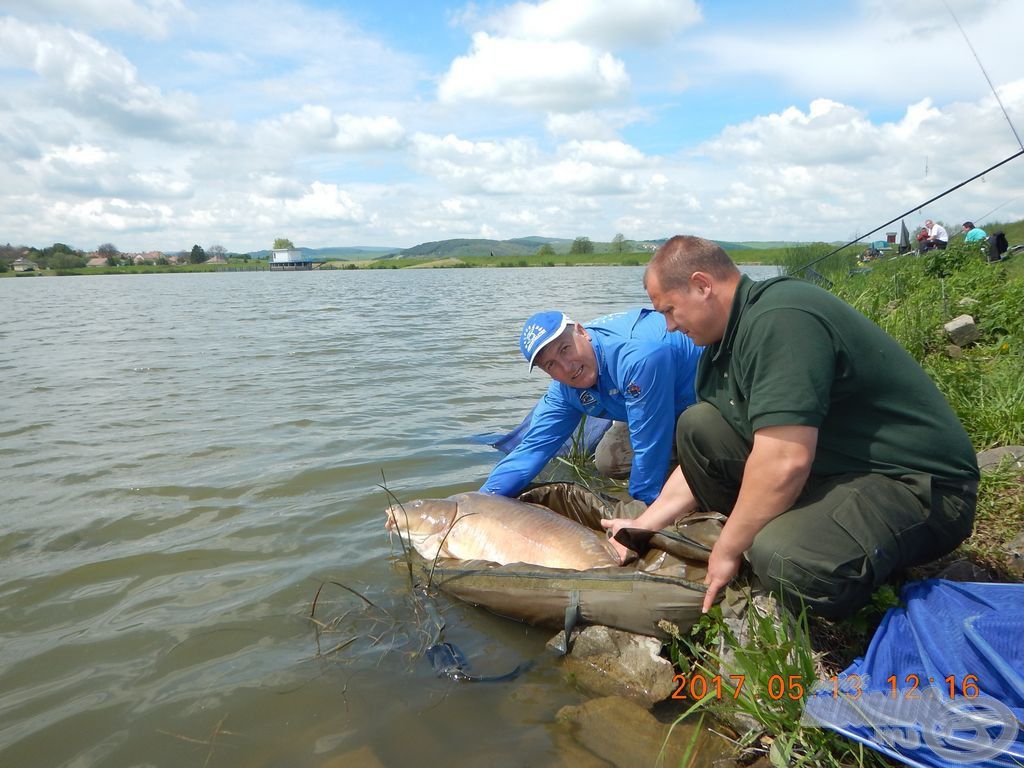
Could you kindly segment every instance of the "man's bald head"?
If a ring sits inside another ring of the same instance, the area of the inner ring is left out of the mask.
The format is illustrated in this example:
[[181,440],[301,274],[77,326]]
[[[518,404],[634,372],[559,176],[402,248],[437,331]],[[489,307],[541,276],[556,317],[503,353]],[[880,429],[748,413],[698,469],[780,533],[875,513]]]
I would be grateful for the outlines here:
[[685,288],[691,276],[696,272],[704,272],[719,280],[727,280],[739,277],[739,270],[725,251],[715,242],[698,237],[678,235],[669,239],[655,253],[645,270],[644,283],[646,288],[649,274],[655,273],[662,290],[674,290]]

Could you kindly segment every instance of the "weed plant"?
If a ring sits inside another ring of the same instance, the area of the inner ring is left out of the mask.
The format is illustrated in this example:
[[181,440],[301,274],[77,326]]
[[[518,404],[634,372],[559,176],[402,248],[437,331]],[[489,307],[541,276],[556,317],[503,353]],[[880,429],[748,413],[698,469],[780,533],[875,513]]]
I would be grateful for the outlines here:
[[688,635],[682,635],[670,625],[666,627],[672,636],[669,645],[670,657],[683,672],[685,681],[701,681],[696,687],[703,688],[703,681],[722,681],[721,696],[717,688],[697,700],[676,722],[703,710],[741,730],[735,743],[743,760],[766,756],[773,766],[823,766],[827,768],[885,766],[890,764],[878,754],[829,730],[801,723],[804,702],[819,677],[820,664],[812,648],[806,608],[796,615],[784,609],[778,612],[762,611],[751,602],[745,617],[747,638],[741,641],[721,616],[721,607],[716,607],[699,621]]

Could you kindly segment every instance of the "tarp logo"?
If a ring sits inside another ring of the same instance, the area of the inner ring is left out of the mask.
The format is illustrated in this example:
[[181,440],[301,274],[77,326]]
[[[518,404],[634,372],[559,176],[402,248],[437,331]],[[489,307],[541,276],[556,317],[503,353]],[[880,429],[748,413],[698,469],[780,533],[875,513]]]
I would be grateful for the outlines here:
[[927,687],[912,692],[862,691],[855,696],[841,691],[836,695],[831,683],[818,682],[807,701],[801,721],[805,725],[829,727],[854,738],[865,736],[905,756],[927,749],[941,759],[956,764],[977,764],[1006,753],[1017,737],[1018,723],[1011,709],[1000,701],[983,694],[973,698],[958,696],[952,699],[939,687]]

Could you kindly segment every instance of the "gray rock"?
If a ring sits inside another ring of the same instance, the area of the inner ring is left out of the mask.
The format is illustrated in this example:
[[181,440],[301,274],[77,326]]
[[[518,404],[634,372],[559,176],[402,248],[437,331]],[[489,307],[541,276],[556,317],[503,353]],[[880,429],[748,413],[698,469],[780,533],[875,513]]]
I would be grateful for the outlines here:
[[977,453],[978,466],[983,470],[996,468],[1004,462],[1013,462],[1017,468],[1024,468],[1024,446],[1016,445],[1009,445],[990,449]]
[[974,318],[966,314],[957,317],[943,325],[945,331],[953,343],[961,347],[973,342],[980,338],[981,334],[975,323]]
[[962,356],[963,352],[961,347],[954,344],[949,344],[946,348],[946,352],[949,357],[954,359],[958,359]]
[[1007,550],[1009,554],[1007,565],[1010,569],[1020,576],[1024,578],[1024,533],[1021,533],[1014,539],[1007,544]]
[[[656,639],[602,626],[588,626],[574,636],[571,652],[563,661],[565,670],[581,687],[599,695],[625,696],[649,706],[669,697],[675,689],[674,679],[675,671],[671,663],[660,655],[661,642]],[[548,647],[554,647],[564,639],[564,631],[548,642]]]
[[944,567],[935,577],[958,582],[987,583],[993,582],[993,578],[987,569],[966,559],[960,559]]

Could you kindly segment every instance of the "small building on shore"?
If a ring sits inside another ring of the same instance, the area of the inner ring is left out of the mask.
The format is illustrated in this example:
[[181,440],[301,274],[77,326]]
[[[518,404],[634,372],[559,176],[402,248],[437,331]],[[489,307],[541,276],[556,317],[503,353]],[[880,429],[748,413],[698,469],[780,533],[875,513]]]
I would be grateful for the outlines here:
[[34,262],[24,257],[19,257],[10,264],[14,272],[23,272],[38,271],[38,265]]
[[299,249],[291,248],[272,249],[269,265],[270,270],[312,270],[314,262],[303,255]]

